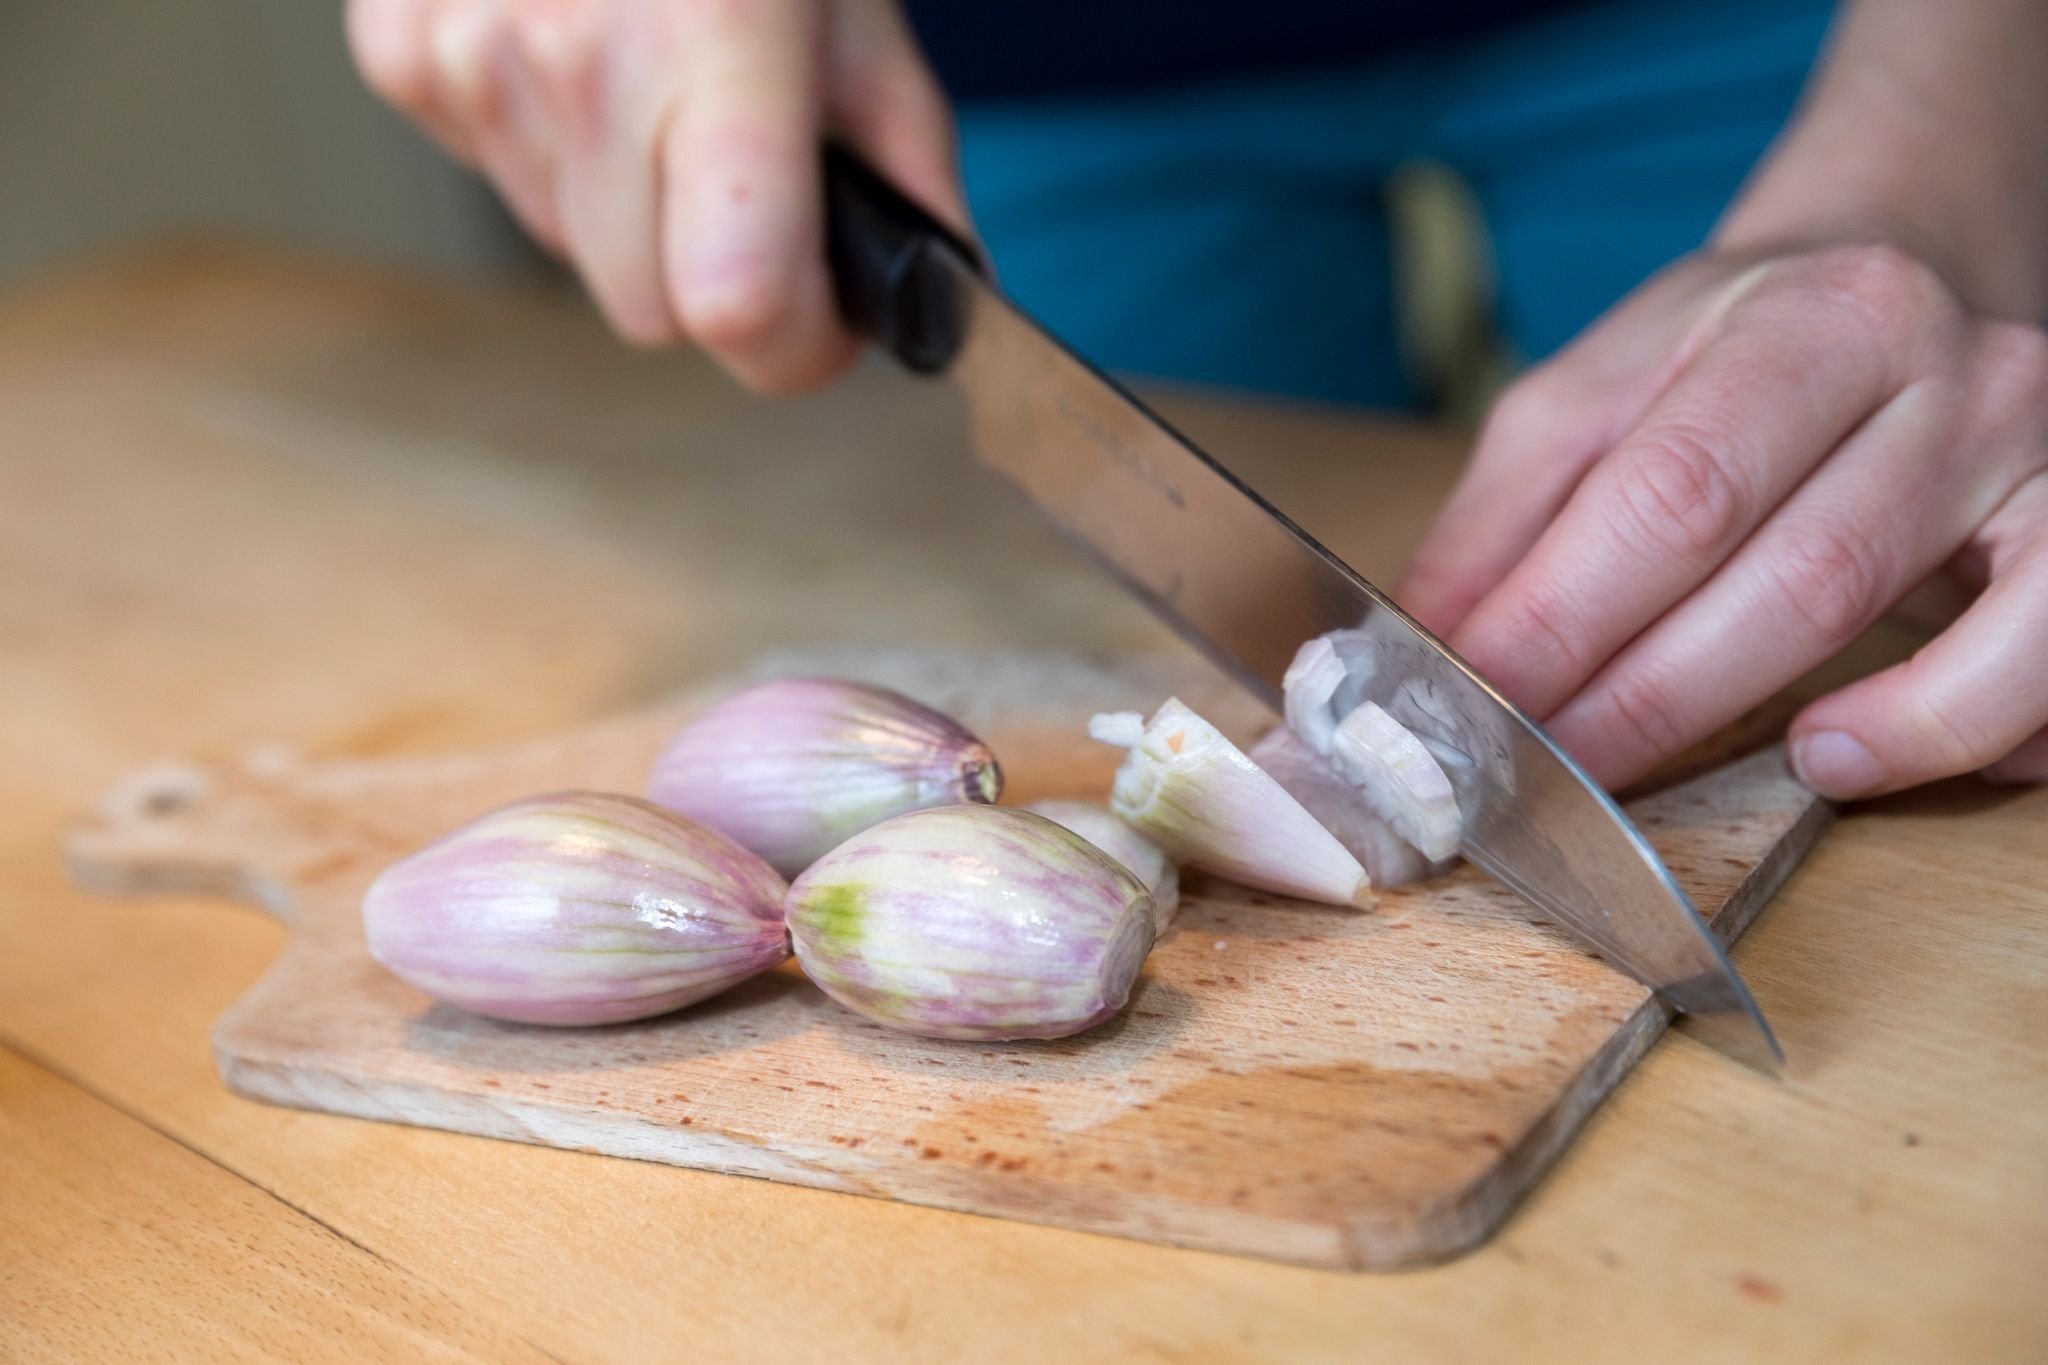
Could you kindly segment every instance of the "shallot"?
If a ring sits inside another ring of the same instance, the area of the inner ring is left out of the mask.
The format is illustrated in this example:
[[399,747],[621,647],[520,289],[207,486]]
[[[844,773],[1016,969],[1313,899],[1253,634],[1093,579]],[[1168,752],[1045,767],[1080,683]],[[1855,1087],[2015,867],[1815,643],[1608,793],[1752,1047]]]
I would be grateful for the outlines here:
[[1001,770],[988,747],[954,720],[888,689],[835,679],[792,677],[746,688],[707,709],[675,736],[657,761],[647,788],[653,800],[729,835],[790,877],[853,834],[908,811],[961,803],[992,803],[1001,792]]
[[783,879],[760,859],[722,834],[634,797],[571,791],[529,798],[488,813],[385,869],[364,894],[364,927],[370,955],[393,973],[430,996],[477,1014],[519,1022],[559,1025],[610,1024],[661,1014],[704,999],[781,962],[790,952],[782,917]]
[[1448,862],[1431,862],[1366,805],[1357,786],[1337,774],[1326,760],[1317,756],[1295,732],[1281,724],[1267,733],[1248,752],[1248,756],[1292,795],[1365,866],[1376,888],[1391,889],[1426,880],[1449,870]]
[[[1310,639],[1299,648],[1283,679],[1285,721],[1313,760],[1325,761],[1335,775],[1350,783],[1369,809],[1433,864],[1454,857],[1462,837],[1462,816],[1450,781],[1430,741],[1401,725],[1386,709],[1365,696],[1378,667],[1367,636],[1363,631],[1338,630]],[[1279,764],[1298,773],[1306,770],[1295,755],[1280,753]],[[1333,796],[1322,804],[1340,810],[1345,803]],[[1410,687],[1401,692],[1420,701],[1428,698]]]
[[1370,808],[1432,862],[1456,855],[1462,835],[1462,817],[1447,774],[1421,740],[1375,703],[1363,702],[1346,716],[1333,733],[1329,755],[1333,768],[1356,786]]
[[1182,862],[1243,884],[1337,906],[1369,904],[1370,881],[1361,863],[1290,794],[1209,723],[1175,698],[1168,699],[1147,723],[1139,713],[1100,714],[1089,723],[1091,737],[1129,749],[1114,781],[1110,808]]
[[1016,809],[966,804],[905,814],[858,834],[814,863],[790,888],[786,912],[796,956],[811,980],[849,1010],[894,1029],[931,1037],[996,1040],[1064,1037],[1097,1026],[1121,1009],[1154,938],[1152,897],[1132,873],[1079,836],[1046,818]]
[[1043,816],[1076,833],[1134,874],[1149,889],[1154,901],[1156,934],[1163,936],[1179,907],[1179,878],[1177,866],[1160,847],[1102,805],[1070,800],[1049,800],[1031,804],[1024,809]]

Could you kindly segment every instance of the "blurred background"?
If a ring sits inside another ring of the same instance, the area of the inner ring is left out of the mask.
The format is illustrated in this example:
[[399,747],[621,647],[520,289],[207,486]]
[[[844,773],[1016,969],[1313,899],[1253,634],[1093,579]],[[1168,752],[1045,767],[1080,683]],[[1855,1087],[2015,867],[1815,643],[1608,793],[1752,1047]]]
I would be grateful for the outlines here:
[[[0,201],[0,291],[37,272],[153,241],[192,236],[229,237],[437,272],[560,279],[563,272],[528,243],[485,185],[368,92],[349,61],[338,4],[280,4],[270,0],[0,0]],[[1394,175],[1386,188],[1396,256],[1401,339],[1420,391],[1439,415],[1472,416],[1512,365],[1489,328],[1488,265],[1482,230],[1463,182],[1442,167],[1419,163]]]
[[278,3],[268,0],[3,0],[0,20],[0,287],[40,270],[144,240],[201,232],[225,233],[433,269],[472,271],[531,268],[537,259],[479,181],[454,164],[366,91],[348,59],[338,3]]

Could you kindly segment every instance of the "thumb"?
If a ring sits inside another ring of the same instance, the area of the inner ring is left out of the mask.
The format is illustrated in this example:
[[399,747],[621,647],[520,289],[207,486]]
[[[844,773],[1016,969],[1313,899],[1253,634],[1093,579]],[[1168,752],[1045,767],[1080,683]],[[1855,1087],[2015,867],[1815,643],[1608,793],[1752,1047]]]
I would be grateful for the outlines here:
[[921,52],[900,8],[891,0],[857,0],[832,9],[827,108],[837,128],[898,188],[953,229],[972,234],[958,169],[954,119],[947,98]]
[[1808,785],[1839,800],[1860,799],[1995,765],[1993,775],[2015,781],[2048,776],[2048,746],[2038,734],[2048,725],[2048,615],[2040,606],[2048,600],[2048,474],[2041,474],[2017,491],[1987,530],[2014,537],[2004,569],[1951,627],[1910,659],[1812,703],[1792,724],[1790,743],[1794,767]]

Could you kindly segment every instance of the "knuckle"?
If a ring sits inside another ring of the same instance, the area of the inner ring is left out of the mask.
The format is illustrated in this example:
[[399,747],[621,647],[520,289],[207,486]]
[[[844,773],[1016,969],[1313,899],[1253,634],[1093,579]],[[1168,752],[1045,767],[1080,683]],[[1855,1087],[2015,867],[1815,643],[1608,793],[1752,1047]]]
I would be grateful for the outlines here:
[[1409,566],[1399,587],[1401,604],[1438,632],[1445,633],[1481,598],[1488,583],[1478,566],[1457,558],[1457,549],[1440,541],[1426,545]]
[[501,114],[502,95],[491,58],[503,32],[504,16],[492,8],[457,3],[437,13],[431,21],[427,46],[428,77],[443,100],[479,119],[490,120]]
[[1520,649],[1539,656],[1539,672],[1580,677],[1587,675],[1592,632],[1569,594],[1552,587],[1537,587],[1522,594],[1508,622],[1507,636]]
[[1432,538],[1415,556],[1403,575],[1403,585],[1412,597],[1434,599],[1459,593],[1462,589],[1463,574],[1453,559],[1454,548],[1441,543],[1438,538]]
[[1654,672],[1637,670],[1616,679],[1608,691],[1610,716],[1637,753],[1661,756],[1676,752],[1695,738],[1687,718],[1687,709],[1666,678]]
[[2032,415],[2039,419],[2048,419],[2048,331],[2029,324],[2003,321],[1987,324],[1981,337],[1980,374],[1983,390],[1979,409],[1995,416]]
[[783,338],[797,318],[797,298],[793,282],[762,264],[729,272],[715,289],[690,293],[680,300],[677,310],[684,327],[699,343],[718,351],[756,352]]
[[806,166],[814,151],[815,126],[803,122],[764,116],[763,112],[741,108],[708,107],[701,112],[697,135],[685,143],[685,164],[689,173],[737,172],[753,169],[787,177],[792,168]]
[[409,107],[422,103],[431,88],[432,66],[426,45],[420,40],[403,7],[384,0],[351,0],[346,13],[348,43],[364,80],[375,92],[394,105]]
[[1943,774],[1956,774],[1970,771],[1995,761],[2009,748],[1978,721],[1958,709],[1951,698],[1921,691],[1915,693],[1909,714],[1913,731]]
[[1672,425],[1655,432],[1613,462],[1610,505],[1618,532],[1645,553],[1675,554],[1691,559],[1719,552],[1748,525],[1752,498],[1723,452],[1733,444],[1718,434],[1701,428]]
[[577,0],[529,0],[510,15],[510,37],[523,63],[541,80],[571,94],[585,95],[601,75],[605,50],[604,31],[597,8]]
[[1934,270],[1909,252],[1887,243],[1866,243],[1833,248],[1819,254],[1813,261],[1807,283],[1832,302],[1887,333],[1896,332],[1947,310],[1950,296],[1946,284]]
[[1780,553],[1767,562],[1778,593],[1816,637],[1831,644],[1845,644],[1873,622],[1885,607],[1890,578],[1879,537],[1845,522],[1816,521],[1802,527]]
[[1537,440],[1567,424],[1572,418],[1572,407],[1546,369],[1538,368],[1528,372],[1506,389],[1494,403],[1484,425],[1482,443],[1489,446],[1505,441]]

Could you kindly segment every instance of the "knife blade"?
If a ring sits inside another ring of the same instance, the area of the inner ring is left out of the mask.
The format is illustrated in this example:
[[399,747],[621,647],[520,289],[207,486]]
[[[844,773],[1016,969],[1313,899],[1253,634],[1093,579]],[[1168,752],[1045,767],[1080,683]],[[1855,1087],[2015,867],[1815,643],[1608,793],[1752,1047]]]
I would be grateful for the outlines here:
[[1763,1014],[1720,943],[1639,829],[1547,734],[1422,625],[1118,384],[1058,342],[991,284],[972,249],[920,211],[842,147],[826,153],[828,243],[840,305],[851,323],[917,372],[943,376],[965,397],[976,453],[1160,616],[1278,712],[1285,670],[1304,641],[1340,632],[1360,696],[1379,704],[1432,748],[1449,777],[1464,819],[1462,855],[1686,1014],[1744,1020],[1774,1061],[1784,1056]]

